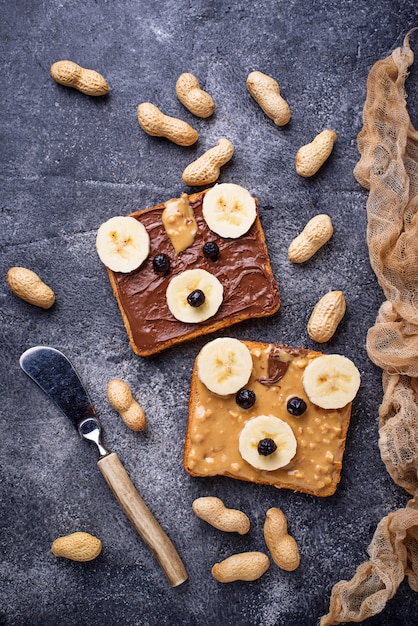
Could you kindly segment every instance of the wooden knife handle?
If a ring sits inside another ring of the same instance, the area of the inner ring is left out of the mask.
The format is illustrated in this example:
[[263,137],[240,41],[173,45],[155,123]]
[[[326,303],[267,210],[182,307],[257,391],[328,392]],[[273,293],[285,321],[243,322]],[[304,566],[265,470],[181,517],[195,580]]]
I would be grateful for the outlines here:
[[188,576],[184,566],[173,544],[138,493],[117,455],[113,452],[98,460],[98,467],[124,512],[144,541],[154,554],[172,587],[178,586],[187,580]]

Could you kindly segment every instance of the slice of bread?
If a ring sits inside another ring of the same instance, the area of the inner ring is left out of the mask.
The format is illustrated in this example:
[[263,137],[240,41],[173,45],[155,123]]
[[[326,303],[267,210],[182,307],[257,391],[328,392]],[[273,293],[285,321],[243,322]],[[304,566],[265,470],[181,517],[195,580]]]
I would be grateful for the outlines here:
[[[200,380],[198,374],[197,357],[192,374],[189,404],[189,413],[184,452],[184,468],[191,475],[197,477],[224,476],[256,483],[266,484],[323,497],[332,495],[339,484],[347,432],[351,415],[352,402],[340,409],[326,410],[311,403],[305,393],[302,380],[303,372],[312,359],[319,357],[322,353],[304,349],[264,343],[243,341],[250,351],[253,362],[252,374],[246,387],[254,392],[256,397],[255,405],[248,409],[240,408],[235,395],[221,396],[212,393]],[[243,459],[239,451],[239,438],[241,432],[250,419],[260,415],[271,415],[278,417],[290,426],[296,439],[296,454],[286,466],[270,471],[257,469]],[[298,417],[288,413],[287,402],[292,397],[303,399],[307,406],[306,410]],[[276,372],[272,373],[272,355]]]
[[[128,274],[114,272],[107,267],[109,277],[133,351],[140,356],[149,356],[177,344],[220,329],[250,318],[258,318],[274,314],[280,308],[280,298],[277,284],[272,271],[263,230],[258,216],[247,233],[236,239],[224,239],[209,229],[202,215],[202,203],[205,191],[188,196],[197,224],[197,231],[193,243],[177,255],[162,223],[163,204],[130,214],[145,226],[150,237],[150,254],[144,263],[136,270]],[[184,323],[175,318],[169,310],[166,299],[166,290],[172,278],[188,269],[203,269],[217,277],[223,288],[223,301],[217,313],[205,321],[197,323]],[[166,254],[170,260],[170,272],[165,276],[153,270],[153,260],[157,253]],[[203,255],[203,246],[207,241],[216,242],[220,251],[219,260],[212,261]]]

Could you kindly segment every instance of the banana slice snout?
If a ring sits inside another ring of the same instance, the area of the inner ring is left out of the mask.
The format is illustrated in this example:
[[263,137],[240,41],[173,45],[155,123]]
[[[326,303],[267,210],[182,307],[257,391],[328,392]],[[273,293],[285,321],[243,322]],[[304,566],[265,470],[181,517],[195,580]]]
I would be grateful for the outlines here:
[[287,465],[296,454],[297,444],[296,438],[291,427],[286,422],[279,418],[271,415],[262,415],[252,418],[246,423],[239,436],[239,451],[243,459],[257,469],[270,471],[278,469]]
[[303,376],[303,387],[310,401],[320,407],[326,409],[337,409],[342,408],[352,401],[356,395],[360,385],[360,372],[351,360],[341,355],[334,354],[332,355],[323,355],[316,358],[311,361],[304,371]]
[[172,278],[166,291],[166,296],[167,304],[173,316],[180,321],[187,323],[198,323],[206,320],[216,314],[223,300],[223,288],[221,283],[216,277],[205,270],[201,269],[194,269],[185,271]]
[[202,210],[204,219],[211,230],[222,237],[227,238],[237,238],[245,234],[256,219],[256,204],[255,200],[247,190],[240,185],[229,183],[222,183],[214,186],[204,195]]
[[150,251],[150,239],[147,231],[142,223],[130,216],[115,216],[106,221],[99,227],[96,238],[96,249],[100,259],[108,268],[116,272],[128,273],[138,268],[148,256]]
[[234,394],[246,385],[251,375],[253,367],[252,355],[246,345],[237,339],[224,337],[226,338],[218,338],[206,344],[199,353],[197,361],[197,371],[200,381],[212,392],[222,396]]

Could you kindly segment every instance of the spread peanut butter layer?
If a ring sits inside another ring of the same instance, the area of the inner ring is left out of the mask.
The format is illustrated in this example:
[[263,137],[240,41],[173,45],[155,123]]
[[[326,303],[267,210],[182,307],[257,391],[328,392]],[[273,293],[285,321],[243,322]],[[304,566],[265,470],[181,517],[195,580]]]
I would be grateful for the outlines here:
[[165,204],[165,208],[162,215],[162,219],[166,232],[170,239],[176,253],[177,254],[185,250],[193,243],[197,228],[197,224],[194,217],[193,209],[189,202],[187,194],[182,194],[181,198],[169,200]]
[[[245,319],[265,316],[276,312],[280,305],[278,288],[272,272],[262,229],[258,217],[247,233],[237,239],[225,239],[210,231],[202,215],[203,192],[189,197],[197,227],[193,240],[185,250],[176,254],[173,244],[166,232],[162,219],[165,204],[131,214],[144,225],[150,237],[150,255],[138,269],[128,274],[117,273],[108,270],[112,286],[134,351],[142,355],[152,354],[182,340],[203,334]],[[166,290],[171,279],[182,272],[196,268],[201,268],[215,275],[222,284],[224,295],[222,305],[213,317],[198,324],[189,324],[178,321],[171,313],[166,303]],[[159,252],[168,255],[170,262],[170,272],[164,275],[153,270],[153,259]],[[220,252],[218,260],[212,261],[203,255],[203,245],[209,241],[217,242]]]
[[[235,395],[222,397],[211,393],[199,379],[195,370],[193,375],[190,395],[189,414],[184,460],[185,469],[194,476],[206,477],[218,475],[229,476],[238,479],[273,485],[320,496],[332,495],[339,481],[347,430],[351,413],[351,403],[339,410],[325,410],[311,403],[304,391],[302,380],[303,371],[310,361],[321,354],[316,352],[244,341],[250,349],[253,360],[252,376],[246,386],[256,394],[256,403],[249,409],[242,409],[236,402]],[[238,446],[239,436],[245,424],[252,418],[263,414],[273,415],[284,421],[291,427],[297,442],[296,453],[287,466],[271,471],[256,469],[241,457]],[[287,364],[286,371],[278,382],[265,386],[270,374],[272,353],[275,359]],[[307,406],[306,411],[298,418],[287,411],[287,401],[294,396],[303,399]]]

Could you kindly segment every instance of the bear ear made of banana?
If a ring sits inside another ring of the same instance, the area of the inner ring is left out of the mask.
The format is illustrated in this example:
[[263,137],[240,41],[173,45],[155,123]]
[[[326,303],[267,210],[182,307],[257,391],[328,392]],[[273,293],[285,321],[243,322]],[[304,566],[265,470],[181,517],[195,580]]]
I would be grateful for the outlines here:
[[[223,301],[223,288],[217,277],[203,269],[185,270],[172,278],[167,289],[166,296],[168,308],[174,317],[183,323],[200,323],[215,315]],[[98,230],[96,240],[96,249],[101,261],[112,271],[128,273],[138,269],[150,254],[150,238],[144,226],[132,216],[116,216],[103,223]],[[256,201],[246,189],[239,185],[231,183],[223,183],[216,185],[207,191],[203,199],[202,214],[210,230],[223,238],[236,239],[247,233],[257,216]]]
[[150,252],[150,238],[148,233],[142,223],[130,216],[116,216],[111,218],[99,227],[96,238],[96,249],[100,259],[110,270],[117,272],[128,273],[138,268],[146,259]]
[[[297,440],[291,426],[277,415],[257,415],[246,421],[240,433],[237,444],[241,457],[256,469],[271,471],[287,466],[297,452]],[[253,363],[250,351],[244,343],[234,338],[223,337],[210,341],[200,351],[197,361],[197,376],[209,391],[219,396],[226,396],[235,394],[246,386],[253,372]],[[302,380],[305,393],[310,402],[326,410],[336,410],[345,406],[353,400],[360,386],[360,372],[351,360],[341,355],[319,355],[311,361],[304,371]]]

